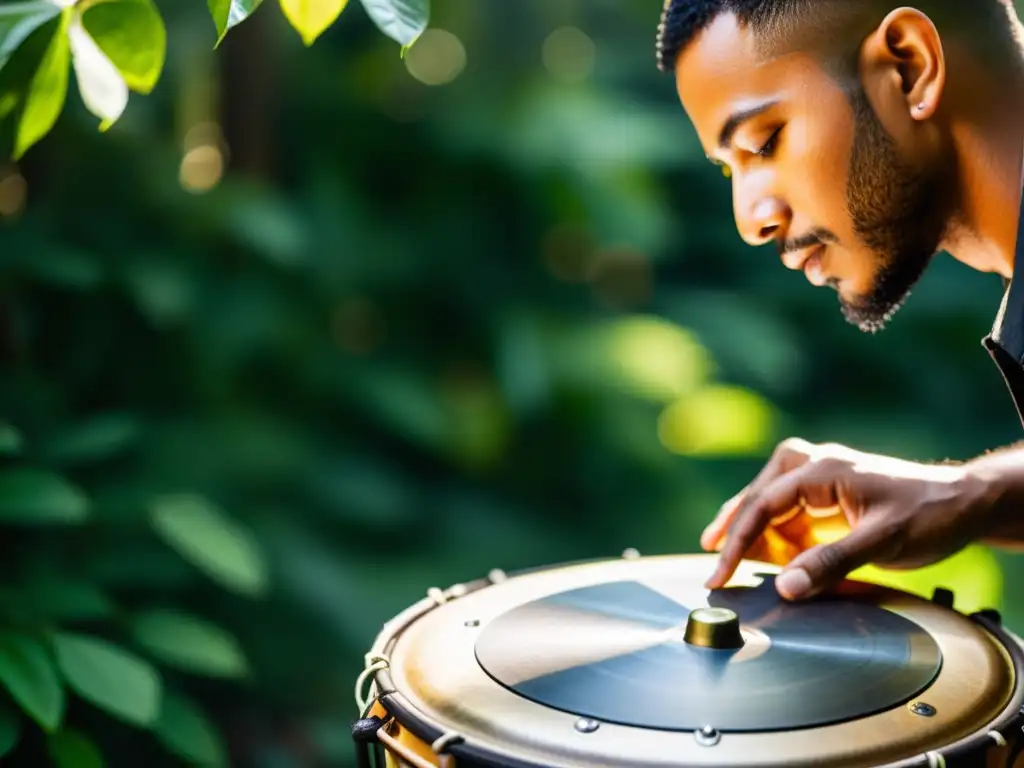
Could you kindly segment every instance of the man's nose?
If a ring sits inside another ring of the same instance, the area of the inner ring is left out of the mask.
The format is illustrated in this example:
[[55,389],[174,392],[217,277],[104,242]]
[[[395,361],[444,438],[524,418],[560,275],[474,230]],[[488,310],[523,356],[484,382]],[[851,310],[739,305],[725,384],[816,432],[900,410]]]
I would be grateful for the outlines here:
[[759,246],[776,239],[784,233],[791,217],[791,213],[787,205],[775,195],[761,194],[752,199],[745,200],[739,195],[735,202],[735,213],[737,228],[744,241],[753,246]]

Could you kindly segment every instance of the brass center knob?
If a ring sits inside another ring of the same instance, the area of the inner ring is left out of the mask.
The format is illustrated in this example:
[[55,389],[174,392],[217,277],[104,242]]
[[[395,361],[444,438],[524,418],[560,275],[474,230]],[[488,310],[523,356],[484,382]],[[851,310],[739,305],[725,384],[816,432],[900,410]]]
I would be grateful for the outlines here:
[[685,630],[684,641],[692,645],[714,649],[736,649],[744,645],[737,614],[729,609],[710,607],[694,609],[689,615]]

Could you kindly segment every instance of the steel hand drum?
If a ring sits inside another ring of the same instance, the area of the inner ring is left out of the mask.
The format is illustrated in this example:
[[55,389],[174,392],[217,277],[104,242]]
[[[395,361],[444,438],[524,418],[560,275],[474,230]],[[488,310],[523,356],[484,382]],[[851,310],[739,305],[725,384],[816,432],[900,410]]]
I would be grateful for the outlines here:
[[557,566],[508,576],[498,570],[478,581],[435,590],[385,625],[366,657],[366,669],[355,685],[359,715],[352,728],[360,768],[656,768],[699,766],[881,768],[937,767],[1024,768],[1024,658],[1020,640],[1002,628],[994,610],[968,616],[956,611],[945,589],[928,600],[891,589],[849,581],[827,596],[793,604],[779,598],[773,583],[777,567],[746,560],[726,587],[709,591],[701,586],[715,566],[715,555],[641,557],[632,552],[619,559]]

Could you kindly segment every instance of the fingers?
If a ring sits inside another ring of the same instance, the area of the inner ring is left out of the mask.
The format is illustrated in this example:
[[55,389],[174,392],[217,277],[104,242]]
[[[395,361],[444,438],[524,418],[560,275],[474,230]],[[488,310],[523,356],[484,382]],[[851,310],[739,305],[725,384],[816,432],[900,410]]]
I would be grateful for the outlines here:
[[804,464],[810,455],[812,448],[811,444],[799,439],[789,439],[779,444],[761,471],[747,487],[726,502],[714,519],[705,529],[701,537],[701,547],[707,551],[716,551],[741,510],[747,498],[756,497],[769,484],[782,474]]
[[763,532],[743,554],[742,559],[779,565],[786,565],[804,550],[788,539],[773,527],[769,525]]
[[749,494],[736,514],[721,552],[717,568],[705,585],[709,589],[721,588],[731,577],[740,561],[773,519],[782,515],[800,504],[803,497],[809,493],[819,499],[832,496],[834,504],[833,479],[827,472],[829,466],[820,464],[806,464],[801,467],[778,477],[767,485],[759,494]]
[[745,488],[726,502],[712,521],[705,529],[701,535],[700,544],[705,551],[714,551],[717,547],[740,509],[748,489]]
[[871,521],[855,528],[846,536],[836,541],[816,546],[800,554],[789,563],[775,579],[776,588],[781,596],[789,600],[807,599],[833,587],[853,571],[871,562],[885,559],[890,549],[899,546],[897,538],[887,527]]

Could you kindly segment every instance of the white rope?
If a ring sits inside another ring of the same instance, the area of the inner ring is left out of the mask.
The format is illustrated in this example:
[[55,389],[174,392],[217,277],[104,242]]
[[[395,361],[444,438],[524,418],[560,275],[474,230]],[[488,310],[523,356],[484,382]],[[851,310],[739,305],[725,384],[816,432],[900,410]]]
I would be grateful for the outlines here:
[[431,750],[437,754],[442,754],[451,744],[463,740],[462,736],[456,732],[445,732],[431,744]]
[[376,671],[389,667],[389,660],[387,656],[380,654],[367,654],[365,658],[365,667],[358,677],[355,684],[355,701],[360,714],[364,713],[369,703],[370,699],[369,695],[364,699],[362,695],[362,689],[369,677]]

